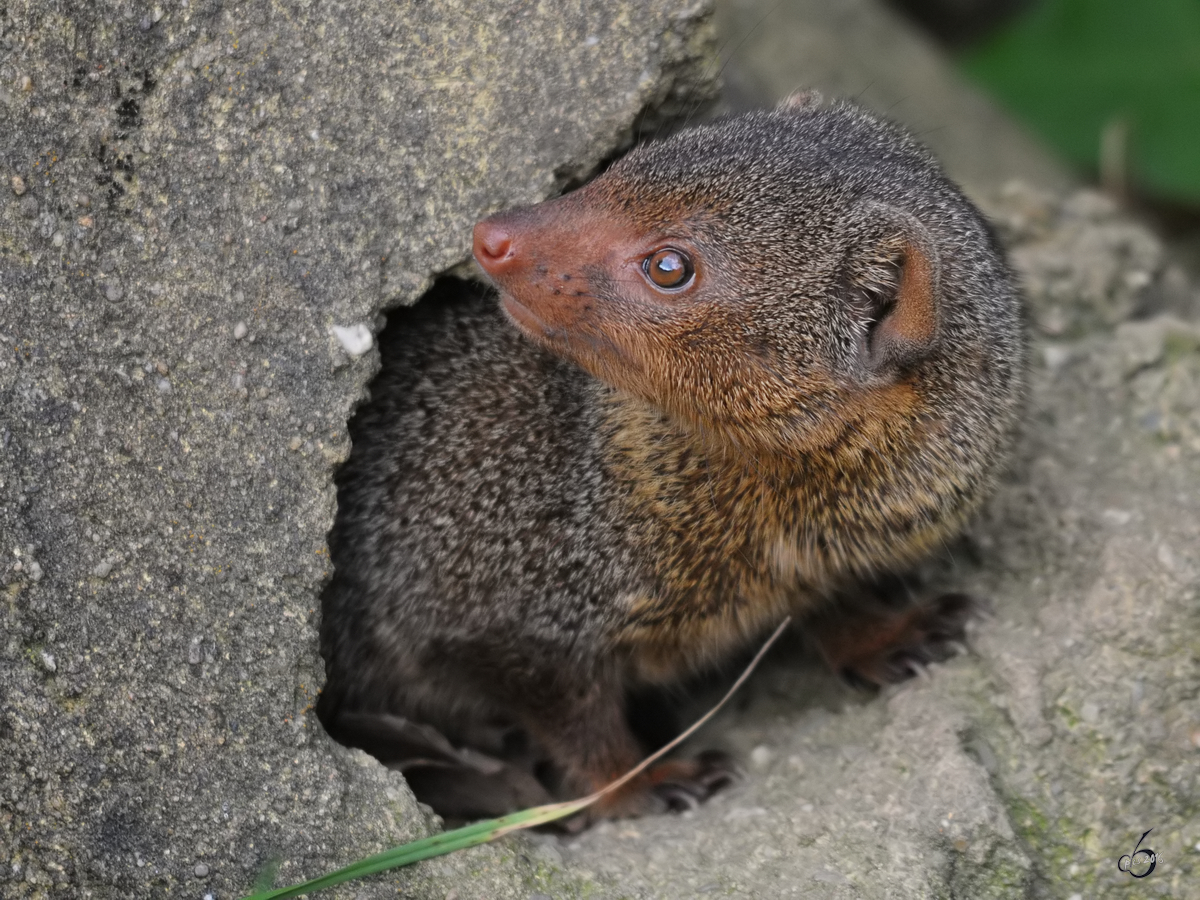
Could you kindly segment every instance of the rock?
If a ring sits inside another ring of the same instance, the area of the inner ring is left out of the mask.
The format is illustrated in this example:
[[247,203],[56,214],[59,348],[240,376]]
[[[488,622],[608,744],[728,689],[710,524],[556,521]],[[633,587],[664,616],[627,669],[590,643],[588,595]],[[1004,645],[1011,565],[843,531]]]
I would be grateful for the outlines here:
[[[384,306],[412,302],[436,275],[468,259],[472,222],[498,208],[540,200],[593,169],[630,138],[643,110],[681,108],[713,92],[702,73],[712,48],[704,20],[689,0],[498,4],[485,0],[277,4],[268,0],[47,5],[37,0],[0,5],[0,52],[7,75],[0,111],[6,171],[25,180],[0,206],[0,585],[0,895],[114,897],[243,896],[271,860],[280,860],[279,883],[300,880],[431,831],[437,824],[414,803],[400,776],[330,743],[311,712],[323,671],[317,648],[316,608],[328,564],[324,540],[334,513],[333,470],[348,452],[347,419],[378,363],[373,350],[351,361],[326,329],[334,323],[375,323]],[[336,896],[521,897],[531,893],[535,869],[509,842],[357,885]],[[104,226],[77,233],[72,211],[82,206]],[[538,875],[537,885],[560,897],[571,879]],[[303,453],[288,450],[301,425],[314,425]]]

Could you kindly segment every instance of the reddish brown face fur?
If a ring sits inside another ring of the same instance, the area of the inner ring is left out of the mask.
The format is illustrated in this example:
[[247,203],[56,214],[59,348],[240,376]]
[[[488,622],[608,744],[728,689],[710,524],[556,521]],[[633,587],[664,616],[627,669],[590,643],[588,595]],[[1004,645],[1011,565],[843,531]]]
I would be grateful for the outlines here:
[[[473,252],[481,267],[501,289],[503,309],[529,338],[586,369],[603,381],[641,398],[673,416],[740,445],[795,449],[797,436],[791,428],[780,429],[803,403],[837,390],[819,362],[777,359],[771,346],[755,339],[745,324],[746,309],[736,307],[740,297],[739,274],[713,251],[704,232],[704,215],[687,208],[665,211],[659,206],[649,221],[636,206],[613,203],[614,177],[610,174],[580,191],[540,205],[497,214],[476,225]],[[652,269],[666,249],[675,265],[680,257],[688,268],[677,286],[660,287]]]

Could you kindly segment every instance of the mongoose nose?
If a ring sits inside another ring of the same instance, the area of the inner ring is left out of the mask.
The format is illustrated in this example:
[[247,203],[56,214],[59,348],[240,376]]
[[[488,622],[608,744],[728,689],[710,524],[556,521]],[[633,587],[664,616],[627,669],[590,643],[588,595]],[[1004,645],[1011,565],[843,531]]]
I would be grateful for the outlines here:
[[513,250],[512,237],[508,228],[493,219],[486,219],[476,224],[473,234],[473,254],[480,265],[490,276],[497,276],[510,267],[516,256]]

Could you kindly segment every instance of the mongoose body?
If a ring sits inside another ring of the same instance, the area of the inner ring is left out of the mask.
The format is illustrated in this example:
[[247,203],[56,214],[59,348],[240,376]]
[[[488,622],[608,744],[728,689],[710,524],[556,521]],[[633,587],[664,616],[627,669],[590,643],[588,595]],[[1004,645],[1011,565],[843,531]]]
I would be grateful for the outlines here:
[[[1019,298],[987,225],[926,152],[902,132],[847,104],[825,106],[805,95],[776,110],[721,120],[633,150],[592,183],[555,201],[496,215],[476,226],[474,254],[501,294],[422,304],[388,327],[383,369],[354,423],[352,456],[339,475],[339,516],[330,542],[335,573],[324,598],[323,648],[329,677],[318,711],[333,735],[394,759],[451,812],[481,814],[536,799],[545,784],[561,795],[585,794],[617,776],[642,755],[624,717],[625,692],[642,685],[672,683],[746,646],[788,614],[805,619],[857,585],[908,568],[956,535],[990,491],[1005,458],[1021,395],[1024,354]],[[715,781],[699,763],[662,768],[611,800],[601,813],[622,814],[655,808],[655,790]],[[510,791],[497,801],[485,782],[499,770]]]

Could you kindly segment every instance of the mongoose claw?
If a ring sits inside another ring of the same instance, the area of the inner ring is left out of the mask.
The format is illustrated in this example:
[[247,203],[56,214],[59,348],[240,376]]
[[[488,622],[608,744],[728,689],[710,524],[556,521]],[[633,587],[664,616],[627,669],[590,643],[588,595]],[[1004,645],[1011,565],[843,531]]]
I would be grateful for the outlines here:
[[682,811],[695,808],[718,791],[742,778],[743,774],[733,758],[723,752],[710,750],[702,753],[693,760],[681,760],[665,763],[650,771],[654,793],[666,803],[667,808],[673,811]]
[[901,682],[916,676],[928,678],[928,665],[945,661],[966,650],[966,624],[978,609],[986,606],[971,595],[947,592],[931,602],[898,610],[877,610],[859,615],[848,621],[843,617],[836,625],[820,622],[814,623],[811,632],[830,667],[852,685],[872,687]]
[[686,786],[675,784],[664,784],[655,788],[655,794],[665,803],[668,810],[674,812],[682,812],[699,808],[700,800]]

